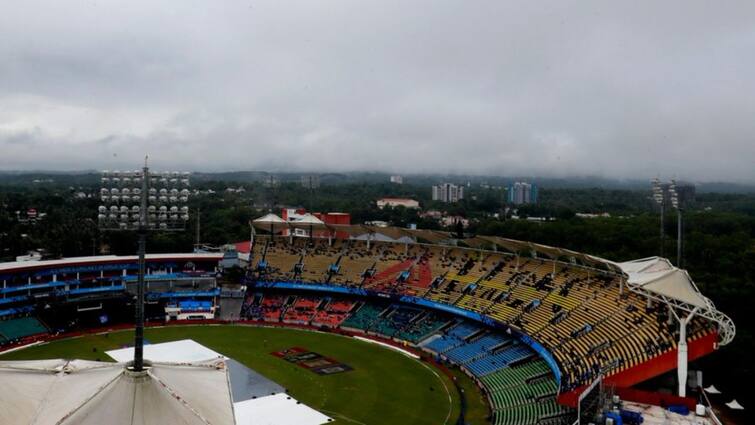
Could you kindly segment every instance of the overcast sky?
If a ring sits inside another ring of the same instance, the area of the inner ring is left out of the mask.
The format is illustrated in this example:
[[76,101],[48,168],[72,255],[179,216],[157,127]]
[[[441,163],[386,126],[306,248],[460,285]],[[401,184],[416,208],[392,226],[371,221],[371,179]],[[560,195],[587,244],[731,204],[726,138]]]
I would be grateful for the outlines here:
[[63,170],[138,167],[146,152],[155,167],[209,171],[238,170],[344,171],[361,170],[555,176],[590,175],[649,178],[657,175],[697,180],[755,181],[755,1],[668,1],[474,1],[414,0],[272,1],[40,1],[4,1],[0,18],[0,170],[45,169]]

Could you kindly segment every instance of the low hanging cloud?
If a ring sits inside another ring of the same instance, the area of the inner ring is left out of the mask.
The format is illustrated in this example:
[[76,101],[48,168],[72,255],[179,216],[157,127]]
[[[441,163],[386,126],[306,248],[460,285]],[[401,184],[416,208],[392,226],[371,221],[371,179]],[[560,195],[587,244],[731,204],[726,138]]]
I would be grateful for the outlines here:
[[755,2],[736,2],[725,7],[705,1],[633,2],[546,2],[402,0],[264,1],[32,1],[6,3],[0,22],[0,170],[47,169],[135,168],[148,153],[158,168],[182,168],[205,171],[246,170],[331,171],[375,170],[408,173],[453,173],[560,176],[589,175],[647,178],[658,174],[696,180],[755,181],[755,30]]

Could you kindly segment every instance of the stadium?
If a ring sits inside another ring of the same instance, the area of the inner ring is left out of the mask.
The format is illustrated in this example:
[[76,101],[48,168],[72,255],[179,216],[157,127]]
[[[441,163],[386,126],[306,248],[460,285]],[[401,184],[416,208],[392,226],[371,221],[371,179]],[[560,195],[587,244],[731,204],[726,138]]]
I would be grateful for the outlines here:
[[[580,423],[719,423],[708,406],[687,390],[697,391],[696,377],[688,372],[690,363],[733,341],[735,324],[698,290],[690,276],[664,259],[655,257],[620,263],[564,249],[498,237],[476,236],[462,240],[447,232],[325,223],[314,218],[291,223],[271,214],[252,221],[252,238],[220,251],[147,255],[145,281],[147,326],[145,356],[156,372],[183,363],[223,358],[239,367],[223,366],[231,383],[232,415],[196,423],[345,424],[413,423],[571,424]],[[79,359],[97,365],[129,358],[138,266],[137,256],[99,256],[1,264],[0,375],[23,381],[14,360]],[[85,373],[90,364],[33,364],[26,369],[57,374],[65,368]],[[675,393],[652,390],[654,377],[676,376]],[[255,385],[240,402],[233,379],[238,373]],[[196,386],[185,384],[187,393],[213,392],[210,378]],[[42,397],[29,411],[53,409]],[[15,394],[0,397],[2,406],[16,405]],[[82,411],[56,407],[63,418]],[[82,395],[84,408],[100,395]],[[188,339],[198,347],[183,348],[176,345]],[[176,392],[180,399],[193,400],[198,396]],[[3,423],[23,423],[4,416]],[[190,411],[206,419],[198,407]]]

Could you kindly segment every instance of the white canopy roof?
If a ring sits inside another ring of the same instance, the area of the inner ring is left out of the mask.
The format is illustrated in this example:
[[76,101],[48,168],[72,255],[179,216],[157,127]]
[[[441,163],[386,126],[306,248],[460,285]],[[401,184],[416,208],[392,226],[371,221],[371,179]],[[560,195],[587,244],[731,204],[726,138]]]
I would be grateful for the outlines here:
[[726,345],[732,341],[736,333],[736,328],[731,318],[717,310],[713,302],[701,293],[687,272],[674,266],[666,259],[658,257],[650,257],[642,259],[620,263],[615,263],[627,277],[627,285],[631,290],[664,303],[677,310],[705,318],[718,324],[719,344]]
[[272,213],[270,213],[266,215],[253,220],[253,223],[258,224],[283,224],[287,223],[280,217]]
[[309,213],[308,213],[304,215],[299,219],[294,220],[292,219],[291,223],[302,224],[320,224],[318,225],[324,224],[324,222],[313,215]]
[[676,268],[666,259],[658,257],[652,257],[617,264],[628,276],[627,282],[652,293],[679,301],[702,309],[710,307],[710,303],[707,298],[702,295],[686,271]]
[[59,359],[52,360],[0,362],[0,379],[6,390],[0,392],[0,424],[58,425],[78,424],[145,425],[182,424],[192,425],[233,425],[235,421],[225,362],[221,360],[191,364],[177,364],[155,363],[143,373],[128,372],[123,363],[112,363]]
[[253,226],[263,230],[268,230],[274,233],[280,230],[288,227],[288,223],[280,217],[272,213],[266,215],[253,220],[251,223]]
[[297,219],[292,219],[289,223],[290,227],[303,228],[318,228],[318,229],[326,227],[325,223],[312,214],[308,213]]

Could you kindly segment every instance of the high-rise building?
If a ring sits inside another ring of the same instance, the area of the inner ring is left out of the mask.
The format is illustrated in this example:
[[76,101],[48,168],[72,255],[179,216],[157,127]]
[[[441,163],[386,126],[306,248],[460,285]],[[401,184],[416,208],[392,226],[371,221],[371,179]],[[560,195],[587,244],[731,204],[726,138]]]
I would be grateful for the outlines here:
[[538,197],[538,190],[536,185],[525,182],[513,182],[508,189],[508,202],[515,205],[530,204],[537,203]]
[[393,175],[391,176],[390,177],[390,182],[395,184],[399,184],[399,185],[403,184],[403,177],[400,175]]
[[449,183],[443,183],[443,184],[432,186],[432,199],[435,201],[440,201],[446,203],[454,203],[459,201],[464,198],[464,187],[460,185],[457,185]]

